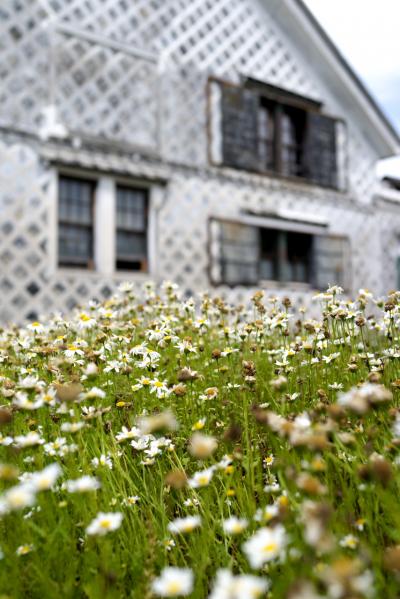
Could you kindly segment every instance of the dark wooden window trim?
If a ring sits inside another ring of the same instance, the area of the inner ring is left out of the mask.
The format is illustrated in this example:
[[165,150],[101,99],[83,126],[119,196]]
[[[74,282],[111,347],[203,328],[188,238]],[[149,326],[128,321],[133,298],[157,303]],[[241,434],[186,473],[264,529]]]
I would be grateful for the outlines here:
[[[116,214],[118,210],[118,191],[123,191],[140,192],[144,198],[144,222],[143,227],[125,224],[116,224],[116,240],[115,271],[119,271],[130,272],[148,272],[148,223],[149,201],[149,190],[147,187],[135,186],[116,182]],[[118,233],[124,233],[131,234],[144,239],[145,254],[118,254]]]
[[[326,290],[321,287],[318,287],[315,282],[315,273],[313,273],[315,258],[314,240],[319,237],[326,239],[339,240],[348,245],[351,242],[347,236],[325,234],[309,233],[302,234],[309,236],[311,241],[311,247],[308,268],[310,269],[309,274],[310,279],[308,282],[292,281],[283,281],[278,279],[264,279],[259,275],[256,283],[249,283],[245,281],[238,281],[234,283],[229,283],[223,280],[217,282],[212,275],[212,266],[213,258],[211,246],[212,244],[212,234],[211,230],[213,222],[251,226],[258,229],[274,230],[271,226],[252,225],[233,219],[223,219],[212,217],[208,218],[208,277],[212,286],[216,287],[221,285],[233,288],[237,286],[248,287],[253,287],[262,285],[265,287],[271,286],[276,287],[280,287],[288,289],[292,288],[310,290]],[[348,272],[344,274],[344,281],[347,281],[347,286],[343,281],[342,286],[347,293],[350,289],[350,284],[349,279],[351,276],[350,262],[347,267]],[[258,270],[260,273],[261,246],[261,238],[258,253]],[[296,231],[282,229],[278,232],[287,234],[296,233]]]
[[309,110],[320,111],[322,107],[322,102],[313,100],[313,99],[300,95],[285,89],[277,87],[249,77],[242,79],[242,85],[259,92],[260,96],[266,97],[275,102],[289,106],[305,110]]
[[[57,238],[58,242],[58,266],[62,268],[65,267],[94,269],[94,241],[95,229],[94,225],[95,219],[95,200],[96,180],[91,179],[87,179],[82,176],[75,176],[71,174],[65,174],[61,172],[58,175],[58,227],[57,225],[58,234]],[[90,185],[91,190],[90,193],[90,224],[84,223],[77,219],[64,217],[60,217],[60,212],[59,208],[60,202],[60,193],[61,185],[63,180],[67,180]],[[89,231],[91,236],[90,257],[86,260],[71,256],[64,256],[60,255],[59,242],[60,237],[59,233],[61,226],[77,228],[84,230]]]
[[[238,168],[225,163],[223,155],[221,162],[214,162],[211,152],[212,143],[211,110],[211,84],[240,89],[245,87],[256,90],[261,100],[274,103],[276,107],[275,112],[275,127],[276,127],[274,144],[275,148],[275,153],[274,157],[275,165],[274,169],[255,167],[247,170],[252,173],[273,178],[314,187],[319,186],[325,189],[329,189],[339,193],[347,193],[347,183],[344,188],[339,187],[339,182],[333,185],[326,183],[322,184],[314,181],[307,175],[299,176],[282,173],[281,157],[282,153],[281,144],[281,128],[280,124],[281,112],[284,107],[292,107],[304,111],[306,116],[305,123],[305,136],[308,131],[308,115],[312,113],[327,116],[322,113],[322,103],[306,97],[301,96],[287,90],[270,85],[251,78],[244,78],[242,86],[214,76],[210,76],[207,83],[207,113],[208,156],[210,164],[222,168]],[[342,118],[334,117],[329,117],[337,123],[346,124]]]

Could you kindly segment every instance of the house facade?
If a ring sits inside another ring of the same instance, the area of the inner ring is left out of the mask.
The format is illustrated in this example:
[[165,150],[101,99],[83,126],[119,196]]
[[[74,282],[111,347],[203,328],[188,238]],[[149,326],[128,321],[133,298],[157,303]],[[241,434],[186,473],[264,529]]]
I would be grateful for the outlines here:
[[106,299],[120,282],[175,281],[189,294],[208,289],[231,300],[246,301],[255,289],[264,288],[266,293],[291,295],[293,301],[305,304],[317,289],[338,283],[351,295],[363,286],[380,295],[398,286],[397,274],[400,251],[400,190],[385,191],[375,179],[376,161],[399,152],[400,144],[397,134],[300,0],[7,0],[1,5],[0,102],[0,322],[20,321],[54,311],[65,312],[90,299]]

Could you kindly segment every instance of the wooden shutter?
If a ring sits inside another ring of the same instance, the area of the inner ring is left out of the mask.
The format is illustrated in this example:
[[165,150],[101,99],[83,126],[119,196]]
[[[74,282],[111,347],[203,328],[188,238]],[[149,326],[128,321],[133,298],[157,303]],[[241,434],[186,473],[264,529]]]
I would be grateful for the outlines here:
[[347,291],[351,290],[351,267],[350,244],[348,238],[340,237],[316,235],[313,240],[313,258],[312,262],[313,278],[313,283],[317,289],[325,290],[332,285],[338,285]]
[[314,112],[309,112],[307,116],[307,128],[304,151],[304,164],[305,176],[314,183],[328,187],[337,188],[338,182],[336,130],[337,121],[330,117]]
[[259,99],[258,94],[252,90],[221,83],[222,94],[221,99],[222,117],[221,121],[222,129],[222,147],[223,163],[228,166],[249,170],[258,170],[259,166],[258,149],[258,123],[257,125]]
[[245,285],[257,284],[259,279],[259,228],[231,221],[212,219],[210,223],[210,272],[211,280],[214,284]]

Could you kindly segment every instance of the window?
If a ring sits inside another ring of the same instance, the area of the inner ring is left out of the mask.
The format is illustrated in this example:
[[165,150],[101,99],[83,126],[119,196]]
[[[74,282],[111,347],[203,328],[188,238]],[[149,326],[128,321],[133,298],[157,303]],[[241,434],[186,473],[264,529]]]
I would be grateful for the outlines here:
[[306,115],[304,111],[293,109],[287,107],[280,112],[281,144],[280,153],[281,151],[281,168],[282,174],[289,176],[297,176],[302,177],[304,174],[304,164],[303,166],[305,151],[305,119]]
[[211,261],[211,279],[215,284],[242,285],[257,285],[264,281],[275,281],[279,283],[298,283],[311,285],[317,288],[325,289],[330,285],[336,284],[348,289],[349,285],[349,251],[348,242],[345,238],[247,225],[242,223],[215,219],[211,221],[210,235]]
[[260,103],[258,115],[258,152],[261,165],[267,170],[273,171],[276,167],[275,152],[275,124],[274,107],[272,104],[265,101]]
[[259,278],[265,280],[273,280],[281,282],[288,282],[311,283],[311,263],[312,235],[301,233],[269,229],[260,229],[260,246],[261,248],[259,270]]
[[143,189],[136,189],[128,187],[117,186],[116,205],[116,266],[117,270],[124,270],[143,271],[147,270],[147,209],[148,203],[147,190]]
[[84,267],[93,268],[93,209],[94,183],[83,179],[61,176],[59,182],[58,225],[58,261],[60,266]]
[[338,188],[337,149],[336,145],[337,129],[337,121],[321,113],[321,104],[312,100],[275,87],[250,80],[240,87],[226,83],[218,82],[221,93],[221,103],[222,163],[228,166],[257,172],[274,173],[287,177],[297,177],[319,185],[334,188]]
[[258,278],[259,233],[257,228],[253,227],[244,227],[237,223],[224,222],[221,227],[221,258],[222,280],[228,284],[236,284],[238,281],[244,284],[250,284]]
[[146,185],[139,187],[118,184],[110,177],[103,176],[96,180],[78,176],[69,176],[61,174],[59,178],[58,201],[58,266],[94,269],[95,264],[98,271],[108,275],[115,271],[148,272],[148,210],[150,198],[150,189]]

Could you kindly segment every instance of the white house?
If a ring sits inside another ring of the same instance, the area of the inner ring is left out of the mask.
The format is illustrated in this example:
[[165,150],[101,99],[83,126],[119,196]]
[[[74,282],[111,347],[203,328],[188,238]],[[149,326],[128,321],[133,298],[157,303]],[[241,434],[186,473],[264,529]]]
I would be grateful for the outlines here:
[[380,188],[375,177],[375,162],[400,151],[399,137],[351,69],[300,0],[3,0],[0,7],[0,321],[18,321],[56,310],[68,311],[77,303],[109,296],[118,282],[169,279],[180,283],[188,293],[210,289],[231,299],[245,300],[257,287],[292,296],[295,301],[306,302],[315,290],[337,282],[351,294],[364,286],[380,294],[398,286],[397,274],[400,251],[400,190]]

